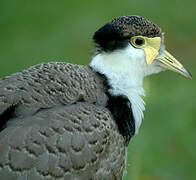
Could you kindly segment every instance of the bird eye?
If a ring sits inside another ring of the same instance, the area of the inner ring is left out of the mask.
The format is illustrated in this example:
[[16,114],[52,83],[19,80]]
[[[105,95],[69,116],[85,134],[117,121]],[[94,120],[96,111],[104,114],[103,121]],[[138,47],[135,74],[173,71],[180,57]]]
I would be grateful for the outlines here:
[[145,43],[145,39],[142,37],[133,37],[131,40],[132,45],[136,47],[137,48],[138,48],[142,47]]
[[136,38],[135,40],[135,44],[139,46],[143,45],[144,43],[144,39],[143,39],[139,37],[140,38]]

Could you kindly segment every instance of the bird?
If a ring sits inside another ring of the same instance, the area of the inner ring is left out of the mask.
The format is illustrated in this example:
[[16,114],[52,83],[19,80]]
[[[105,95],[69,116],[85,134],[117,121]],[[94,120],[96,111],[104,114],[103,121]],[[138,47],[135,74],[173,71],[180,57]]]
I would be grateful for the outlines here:
[[94,52],[89,64],[85,66],[62,62],[51,62],[38,64],[0,79],[0,179],[4,179],[8,180],[12,179],[45,180],[61,179],[70,180],[98,180],[102,179],[113,180],[121,180],[124,176],[126,167],[127,147],[133,136],[137,134],[144,117],[143,113],[145,109],[143,81],[144,77],[153,74],[169,69],[191,79],[191,74],[166,50],[164,42],[164,34],[159,26],[147,19],[136,15],[128,15],[114,18],[96,31],[92,37],[94,44]]

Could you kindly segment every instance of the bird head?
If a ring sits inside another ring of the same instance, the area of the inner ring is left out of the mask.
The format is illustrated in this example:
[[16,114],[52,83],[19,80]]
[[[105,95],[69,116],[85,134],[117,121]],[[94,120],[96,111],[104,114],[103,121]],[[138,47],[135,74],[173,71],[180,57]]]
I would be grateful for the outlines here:
[[168,69],[176,72],[186,77],[191,79],[191,75],[183,66],[180,62],[179,62],[166,50],[164,42],[164,35],[158,26],[145,18],[138,16],[122,16],[112,20],[99,29],[94,33],[93,40],[95,44],[95,54],[90,63],[90,66],[96,71],[104,75],[107,79],[109,86],[108,92],[113,96],[123,96],[128,98],[131,103],[130,107],[132,110],[135,122],[135,131],[137,134],[143,118],[144,117],[143,112],[145,109],[145,103],[141,97],[146,95],[143,86],[143,78],[148,75],[160,72]]
[[[182,64],[171,55],[165,48],[164,40],[164,36],[161,30],[157,25],[146,19],[142,17],[138,16],[122,16],[117,18],[116,18],[106,24],[95,32],[93,39],[96,45],[96,55],[99,60],[96,64],[96,60],[90,64],[93,66],[99,71],[105,72],[110,71],[116,72],[117,74],[127,70],[131,76],[139,76],[143,77],[147,75],[155,73],[168,69],[178,73],[186,77],[191,79],[191,74],[184,68]],[[100,58],[102,61],[101,63]]]

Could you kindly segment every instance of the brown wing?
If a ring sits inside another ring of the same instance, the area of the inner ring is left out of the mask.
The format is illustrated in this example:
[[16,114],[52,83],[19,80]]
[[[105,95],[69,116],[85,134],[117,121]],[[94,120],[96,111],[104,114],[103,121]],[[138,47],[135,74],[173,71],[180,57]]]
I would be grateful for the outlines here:
[[0,80],[0,179],[16,179],[19,177],[26,179],[121,179],[125,166],[125,148],[124,139],[119,134],[115,123],[110,114],[106,108],[107,96],[105,95],[103,79],[86,66],[81,66],[64,63],[45,63],[33,67]]
[[103,80],[93,71],[87,66],[83,66],[75,65],[67,63],[59,62],[54,62],[52,63],[45,63],[34,66],[28,69],[18,73],[16,73],[1,80],[0,81],[0,114],[2,114],[5,110],[14,105],[14,106],[18,107],[17,116],[23,116],[35,113],[35,112],[41,108],[49,108],[61,104],[67,105],[79,101],[83,101],[96,104],[105,105],[107,99],[104,90]]
[[123,137],[119,134],[116,126],[108,110],[103,107],[95,105],[90,105],[86,103],[78,103],[68,106],[61,106],[41,111],[32,116],[21,118],[16,118],[11,120],[7,128],[0,133],[0,179],[15,179],[18,177],[31,180],[36,179],[54,179],[59,178],[68,180],[75,179],[79,180],[96,179],[120,179],[122,178],[125,166],[125,149]]

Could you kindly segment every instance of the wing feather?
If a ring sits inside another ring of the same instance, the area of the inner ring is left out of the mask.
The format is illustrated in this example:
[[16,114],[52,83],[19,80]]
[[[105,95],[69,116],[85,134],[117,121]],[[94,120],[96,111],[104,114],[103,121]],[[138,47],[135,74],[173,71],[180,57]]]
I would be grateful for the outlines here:
[[125,168],[125,143],[123,137],[119,134],[118,129],[110,113],[106,108],[107,98],[105,91],[104,80],[90,68],[87,66],[81,66],[65,63],[57,63],[45,63],[31,67],[31,68],[4,78],[0,80],[0,179],[13,179],[22,178],[31,180],[36,179],[78,179],[82,180],[95,179],[121,179]]
[[30,177],[38,177],[41,179],[53,179],[57,178],[72,179],[101,179],[105,177],[108,179],[121,179],[122,177],[125,166],[125,158],[124,139],[119,133],[110,113],[106,108],[99,106],[81,102],[72,105],[42,110],[30,117],[13,119],[10,123],[8,127],[1,132],[0,137],[0,150],[0,179],[7,179],[11,176],[15,177],[20,176],[24,176],[30,179]]

